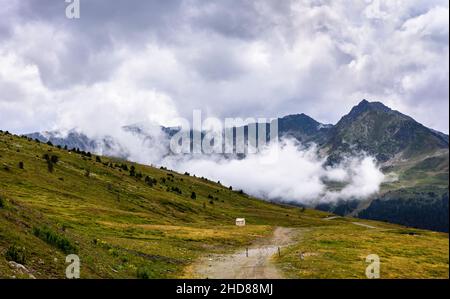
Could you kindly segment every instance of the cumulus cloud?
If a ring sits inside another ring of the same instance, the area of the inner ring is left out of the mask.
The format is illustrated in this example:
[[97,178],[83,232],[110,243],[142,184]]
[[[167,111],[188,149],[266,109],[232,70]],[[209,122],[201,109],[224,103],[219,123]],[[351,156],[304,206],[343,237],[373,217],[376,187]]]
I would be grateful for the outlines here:
[[[339,200],[362,200],[378,192],[384,177],[374,158],[362,155],[357,157],[349,157],[339,164],[332,167],[325,166],[326,158],[319,155],[316,146],[304,147],[291,140],[285,140],[280,143],[271,144],[256,154],[249,155],[243,159],[226,159],[222,157],[188,157],[172,156],[162,159],[159,163],[180,171],[187,171],[198,176],[203,176],[218,181],[237,190],[243,190],[252,195],[271,200],[293,202],[308,205],[335,202]],[[329,187],[331,183],[337,183],[341,186],[335,190]]]
[[[449,6],[446,0],[418,1],[402,1],[378,0],[358,1],[213,1],[185,0],[153,1],[97,0],[81,1],[81,20],[65,19],[65,1],[35,0],[16,1],[0,0],[0,62],[10,70],[0,78],[0,127],[19,133],[71,126],[85,128],[92,132],[148,119],[167,125],[177,116],[187,117],[198,107],[211,116],[224,117],[273,117],[303,112],[325,123],[334,123],[362,98],[378,100],[413,117],[432,128],[448,132],[449,65],[448,24]],[[29,74],[16,81],[10,74]]]

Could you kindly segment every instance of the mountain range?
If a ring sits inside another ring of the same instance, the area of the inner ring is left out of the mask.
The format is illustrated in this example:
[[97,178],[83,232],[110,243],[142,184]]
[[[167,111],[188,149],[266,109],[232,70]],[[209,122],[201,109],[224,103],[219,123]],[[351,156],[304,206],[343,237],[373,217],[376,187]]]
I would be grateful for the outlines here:
[[[410,117],[392,109],[379,102],[370,102],[364,99],[334,125],[321,123],[304,114],[289,115],[278,119],[279,136],[293,138],[304,144],[316,144],[320,152],[327,157],[327,162],[331,165],[348,155],[356,155],[362,152],[375,157],[385,175],[391,175],[397,179],[382,184],[380,193],[365,200],[356,198],[331,204],[321,204],[315,208],[340,214],[391,222],[409,226],[449,232],[448,211],[449,136],[445,134],[424,126]],[[62,146],[124,158],[128,158],[129,154],[120,141],[108,136],[93,139],[79,131],[73,130],[64,135],[58,131],[26,134],[27,137]],[[124,131],[141,137],[148,147],[161,146],[160,140],[153,140],[151,135],[146,133],[146,129],[140,125],[123,126]],[[170,137],[180,129],[160,127],[161,134]],[[168,142],[162,146],[168,150]]]

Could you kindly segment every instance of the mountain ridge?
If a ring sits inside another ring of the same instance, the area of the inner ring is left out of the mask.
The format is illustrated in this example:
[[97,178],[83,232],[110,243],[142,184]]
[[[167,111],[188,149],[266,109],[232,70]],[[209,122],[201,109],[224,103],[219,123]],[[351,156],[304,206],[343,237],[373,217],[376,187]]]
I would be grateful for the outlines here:
[[[293,138],[304,144],[317,143],[322,154],[327,156],[327,163],[331,165],[339,162],[345,156],[363,153],[374,156],[385,174],[397,177],[396,181],[383,183],[380,193],[364,202],[364,209],[360,200],[353,203],[351,200],[338,204],[322,206],[322,209],[340,214],[350,214],[409,225],[416,223],[421,227],[448,231],[448,222],[432,223],[434,218],[443,220],[448,213],[448,209],[437,208],[445,205],[448,200],[448,144],[448,135],[426,127],[408,116],[390,108],[381,103],[364,100],[356,105],[334,125],[320,123],[304,113],[287,115],[278,119],[279,137]],[[404,221],[405,216],[399,216],[397,222],[391,211],[383,216],[384,211],[396,210],[401,206],[406,207],[407,202],[409,211],[417,209],[412,220]],[[49,134],[47,140],[44,135],[32,134],[27,136],[44,142],[49,141],[56,145],[64,146],[64,139]],[[88,142],[89,137],[81,135],[72,134],[70,144],[76,144],[77,138],[81,138],[80,147],[85,147],[94,144],[98,147],[109,143],[103,140],[97,144]],[[151,141],[143,129],[136,126],[125,126],[123,129]],[[169,137],[178,132],[179,128],[171,128],[159,127],[162,133]],[[432,214],[421,213],[418,209],[433,211]],[[128,158],[125,150],[120,158]],[[393,193],[396,197],[395,200],[384,200],[393,198]],[[247,135],[248,126],[243,127]],[[94,150],[96,149],[83,148],[83,150]],[[436,195],[427,196],[431,192]],[[153,146],[148,141],[147,146]],[[391,206],[396,201],[396,207]],[[425,209],[423,203],[428,205]]]

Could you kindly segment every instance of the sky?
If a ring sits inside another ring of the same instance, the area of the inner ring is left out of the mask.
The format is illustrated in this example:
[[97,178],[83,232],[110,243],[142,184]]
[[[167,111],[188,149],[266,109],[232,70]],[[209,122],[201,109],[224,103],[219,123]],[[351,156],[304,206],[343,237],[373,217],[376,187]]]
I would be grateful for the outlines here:
[[67,4],[64,0],[0,0],[0,129],[21,133],[57,129],[77,128],[89,134],[104,134],[123,125],[144,122],[174,125],[178,117],[191,117],[193,109],[201,109],[205,116],[224,117],[276,117],[303,112],[323,123],[335,123],[362,99],[381,102],[414,118],[428,127],[449,133],[449,4],[447,0],[350,0],[346,1],[294,0],[230,0],[224,1],[190,0],[143,1],[133,0],[80,0],[80,19],[67,19],[65,12]]

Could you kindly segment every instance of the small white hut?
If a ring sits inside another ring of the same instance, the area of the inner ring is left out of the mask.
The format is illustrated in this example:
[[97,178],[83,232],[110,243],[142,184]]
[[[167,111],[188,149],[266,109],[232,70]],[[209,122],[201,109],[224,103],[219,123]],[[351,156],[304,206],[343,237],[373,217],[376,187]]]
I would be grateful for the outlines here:
[[246,224],[245,218],[236,218],[236,226],[245,226]]

